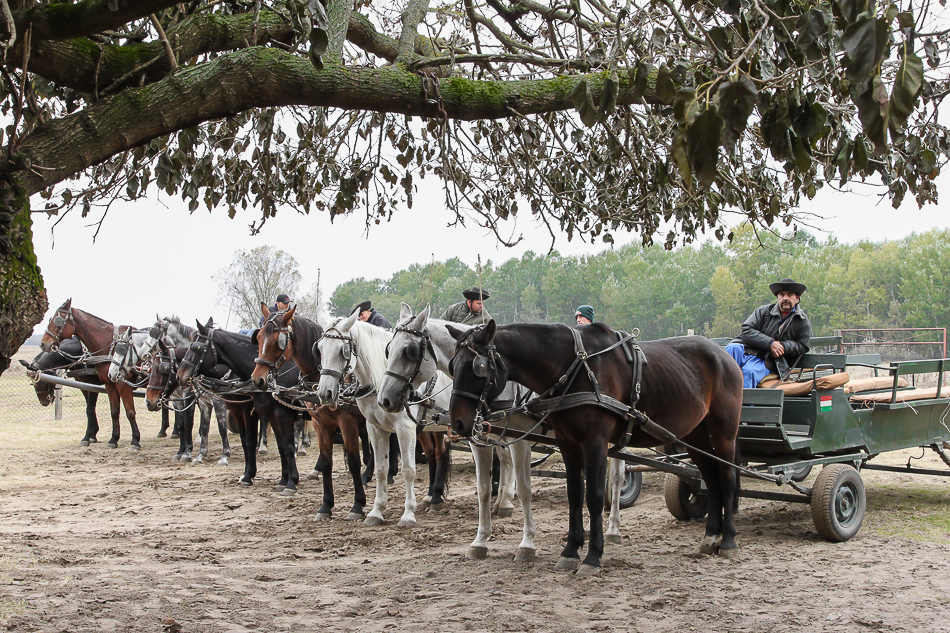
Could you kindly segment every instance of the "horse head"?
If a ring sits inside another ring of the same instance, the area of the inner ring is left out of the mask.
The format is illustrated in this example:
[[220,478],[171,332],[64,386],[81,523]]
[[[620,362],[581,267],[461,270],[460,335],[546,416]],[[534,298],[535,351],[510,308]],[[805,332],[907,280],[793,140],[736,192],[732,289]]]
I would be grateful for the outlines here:
[[446,326],[447,330],[457,342],[455,355],[451,362],[450,367],[453,378],[453,389],[450,402],[449,413],[452,428],[462,436],[471,437],[479,416],[488,413],[488,404],[500,395],[506,385],[508,377],[507,369],[493,342],[497,326],[493,319],[483,326],[478,326],[470,330],[461,330],[450,325]]
[[395,413],[405,408],[410,392],[417,383],[431,378],[437,370],[434,350],[426,328],[431,306],[426,307],[418,316],[414,316],[409,305],[402,303],[399,320],[392,339],[386,349],[387,364],[386,373],[378,388],[377,404],[389,413]]
[[213,319],[209,318],[207,324],[203,325],[198,321],[196,321],[198,331],[194,339],[189,345],[188,349],[177,371],[178,382],[182,385],[187,385],[196,373],[201,373],[207,371],[217,363],[213,340]]
[[62,341],[71,337],[75,334],[75,324],[72,313],[71,297],[61,306],[56,311],[49,321],[45,332],[40,342],[40,347],[43,352],[52,353],[56,351]]
[[353,339],[349,333],[358,317],[358,311],[354,311],[349,317],[339,319],[329,326],[319,341],[315,344],[320,355],[322,365],[317,392],[322,404],[336,403],[340,382],[351,370],[355,369],[357,361]]
[[295,306],[284,312],[271,313],[265,303],[261,303],[262,313],[266,319],[261,328],[255,329],[251,334],[251,340],[258,345],[258,356],[255,360],[255,367],[251,377],[257,389],[266,390],[269,376],[276,380],[275,375],[283,363],[293,358],[294,350],[294,336],[292,324],[296,308]]
[[151,367],[145,395],[146,406],[149,411],[157,411],[161,409],[162,403],[177,384],[177,380],[173,378],[177,368],[175,349],[170,350],[159,338],[157,353]]

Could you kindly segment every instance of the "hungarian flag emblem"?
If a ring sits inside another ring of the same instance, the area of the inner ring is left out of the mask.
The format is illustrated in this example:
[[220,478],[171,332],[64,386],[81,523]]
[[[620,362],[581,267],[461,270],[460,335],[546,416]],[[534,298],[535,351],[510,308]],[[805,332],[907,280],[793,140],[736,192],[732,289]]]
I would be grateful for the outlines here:
[[826,411],[832,408],[832,395],[821,395],[820,398],[820,411]]

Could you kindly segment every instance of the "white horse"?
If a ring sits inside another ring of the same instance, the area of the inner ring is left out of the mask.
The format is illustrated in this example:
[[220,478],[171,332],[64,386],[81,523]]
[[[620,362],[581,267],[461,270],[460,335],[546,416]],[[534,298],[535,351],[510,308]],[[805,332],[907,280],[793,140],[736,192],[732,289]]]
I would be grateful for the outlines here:
[[[407,331],[397,331],[390,348],[388,371],[399,374],[416,365],[409,359],[404,361],[411,342],[421,342],[421,337],[410,332],[427,332],[435,355],[434,362],[422,362],[419,366],[420,373],[415,382],[423,375],[430,376],[433,364],[445,373],[449,372],[449,364],[455,352],[456,341],[445,327],[450,323],[439,319],[430,318],[430,306],[426,307],[418,316],[413,317],[410,306],[402,304],[398,329]],[[515,442],[511,447],[519,498],[525,515],[524,535],[516,560],[525,560],[521,554],[534,557],[533,538],[535,530],[530,511],[530,447],[527,442]],[[625,468],[622,460],[610,459],[608,473],[608,494],[610,502],[610,512],[604,540],[617,545],[621,542],[620,519],[620,494],[625,478]],[[487,552],[487,543],[491,533],[490,519],[487,512],[489,493],[482,490],[478,475],[479,459],[485,458],[476,455],[476,477],[479,487],[479,530],[469,552],[471,558],[482,558]],[[401,406],[391,401],[405,397],[398,391],[405,386],[389,376],[390,380],[380,386],[380,401],[388,397],[390,406]],[[511,382],[498,400],[514,400]],[[535,423],[531,420],[515,426],[529,428]],[[467,326],[451,323],[454,328],[465,330]],[[532,551],[524,553],[523,548],[529,547]]]
[[354,312],[350,317],[338,319],[329,326],[318,344],[322,367],[317,392],[322,404],[336,403],[342,378],[352,370],[362,388],[368,389],[364,395],[357,394],[357,404],[368,423],[367,430],[375,455],[376,494],[373,507],[364,520],[364,525],[378,525],[384,522],[383,514],[388,498],[389,438],[392,433],[396,433],[401,452],[402,468],[406,491],[404,511],[398,523],[400,527],[416,525],[415,511],[417,506],[414,488],[416,469],[415,461],[416,425],[406,412],[394,413],[385,412],[376,402],[375,390],[385,371],[385,350],[392,337],[391,332],[357,320],[358,313]]
[[[404,408],[408,392],[407,381],[415,390],[437,375],[449,380],[449,363],[454,353],[455,341],[444,327],[448,322],[437,319],[429,319],[430,309],[428,305],[417,317],[413,317],[411,307],[403,302],[396,331],[388,350],[388,361],[386,374],[379,386],[378,404],[388,411],[399,410]],[[516,484],[523,515],[523,537],[514,560],[527,563],[536,559],[536,528],[531,509],[530,444],[523,440],[512,443],[508,450],[499,451],[503,475],[499,488],[497,509],[499,516],[511,516],[513,489]],[[491,511],[490,507],[492,448],[472,444],[471,449],[476,468],[476,482],[479,512],[479,522],[475,540],[470,544],[468,558],[481,559],[486,557],[491,533]],[[437,406],[447,411],[451,391],[437,388],[434,391]],[[513,384],[508,385],[500,398],[513,397]],[[428,350],[423,333],[427,333],[433,347]],[[467,327],[452,323],[462,329]]]

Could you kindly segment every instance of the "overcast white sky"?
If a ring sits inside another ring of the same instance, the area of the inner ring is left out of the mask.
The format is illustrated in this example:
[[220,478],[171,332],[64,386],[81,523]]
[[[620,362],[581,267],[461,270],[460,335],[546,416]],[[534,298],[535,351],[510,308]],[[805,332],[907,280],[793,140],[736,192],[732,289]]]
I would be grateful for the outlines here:
[[[327,214],[315,211],[311,216],[301,216],[288,209],[269,221],[259,235],[251,237],[247,225],[259,216],[256,210],[239,213],[233,221],[220,209],[210,214],[202,208],[190,215],[181,200],[164,195],[112,208],[94,243],[94,217],[80,218],[78,213],[67,215],[53,231],[55,219],[34,213],[34,244],[46,284],[51,312],[71,296],[75,306],[113,322],[141,327],[151,325],[157,312],[163,316],[174,313],[188,320],[213,318],[224,325],[229,307],[217,305],[217,287],[212,275],[230,263],[236,250],[269,245],[285,250],[299,261],[304,279],[301,290],[306,292],[316,280],[318,268],[326,298],[338,284],[356,277],[385,278],[411,264],[458,257],[472,266],[478,257],[499,263],[530,250],[546,254],[551,244],[547,230],[524,218],[513,230],[525,237],[515,249],[499,246],[492,234],[473,225],[448,228],[454,214],[444,209],[440,192],[420,192],[414,209],[400,211],[390,223],[373,226],[367,235],[362,217],[337,218],[331,225]],[[834,193],[826,188],[802,210],[824,217],[815,226],[843,241],[898,239],[912,233],[950,226],[950,218],[937,204],[918,210],[909,197],[897,212],[871,192]],[[563,255],[588,254],[605,250],[607,244],[591,244],[559,237],[554,247]],[[616,235],[618,244],[641,240],[637,234]],[[50,316],[49,312],[35,331],[43,331]],[[43,203],[37,196],[32,202],[38,209]],[[942,191],[950,185],[945,176]]]

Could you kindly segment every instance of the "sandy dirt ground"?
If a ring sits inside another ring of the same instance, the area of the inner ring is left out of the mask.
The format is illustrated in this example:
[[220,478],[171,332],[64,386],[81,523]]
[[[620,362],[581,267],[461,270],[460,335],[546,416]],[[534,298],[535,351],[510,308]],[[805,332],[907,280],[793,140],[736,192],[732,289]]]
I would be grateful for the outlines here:
[[[582,580],[554,569],[567,526],[564,480],[535,477],[533,501],[539,530],[537,563],[512,562],[521,534],[521,512],[497,521],[487,560],[465,558],[477,524],[473,469],[468,455],[456,452],[450,500],[442,513],[420,512],[417,528],[397,528],[404,488],[401,474],[392,490],[386,525],[372,528],[342,519],[351,502],[352,487],[336,459],[337,516],[328,521],[314,521],[322,489],[316,481],[304,481],[295,497],[285,498],[272,490],[281,469],[274,449],[261,459],[259,482],[249,489],[235,483],[243,467],[239,449],[228,467],[214,466],[221,444],[212,438],[210,460],[192,466],[171,461],[178,440],[156,439],[157,425],[143,424],[143,451],[130,451],[126,425],[120,450],[110,450],[101,444],[79,449],[84,420],[73,418],[58,423],[0,423],[0,625],[11,631],[77,632],[126,631],[242,632],[247,631],[502,631],[506,632],[655,631],[950,631],[950,497],[945,479],[865,472],[870,507],[861,533],[846,543],[828,543],[816,535],[808,506],[743,499],[738,520],[739,555],[734,561],[697,555],[703,524],[674,520],[664,506],[660,475],[647,474],[641,499],[623,514],[623,544],[607,545],[602,576]],[[310,472],[316,455],[299,459],[301,473]],[[909,454],[893,455],[893,463],[904,463]],[[940,467],[930,456],[923,464]]]

